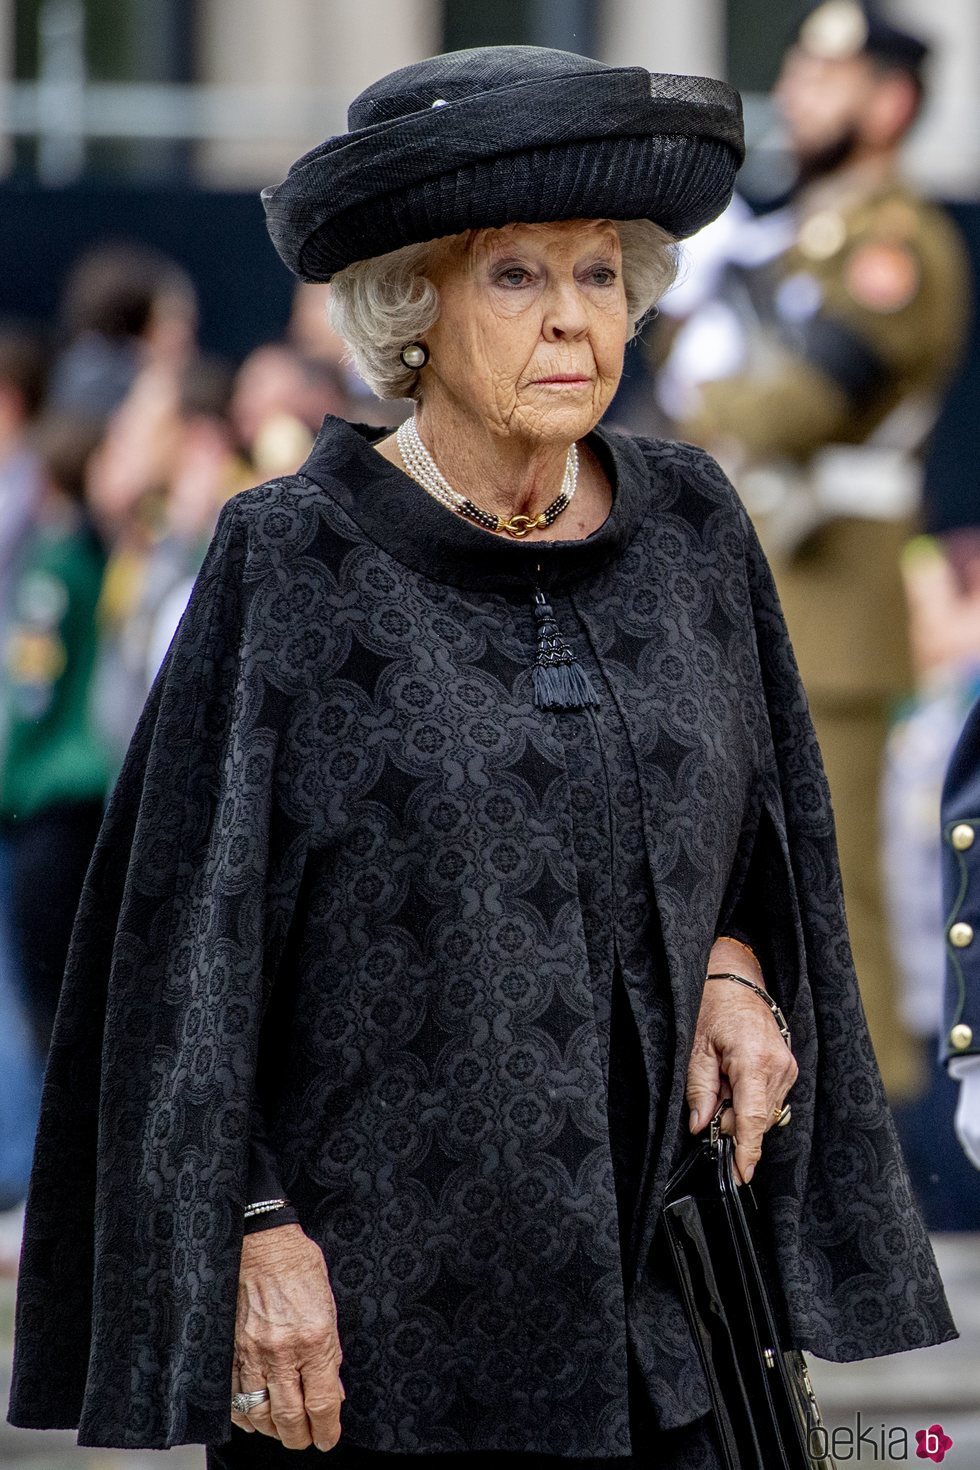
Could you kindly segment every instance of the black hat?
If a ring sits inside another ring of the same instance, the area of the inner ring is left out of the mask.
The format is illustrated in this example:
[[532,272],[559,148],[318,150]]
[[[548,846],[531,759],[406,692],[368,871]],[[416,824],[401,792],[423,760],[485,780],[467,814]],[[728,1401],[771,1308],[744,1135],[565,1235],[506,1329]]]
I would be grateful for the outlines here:
[[572,53],[535,47],[507,46],[472,49],[433,57],[387,75],[360,94],[349,108],[347,134],[329,139],[294,162],[282,184],[261,191],[270,234],[284,263],[305,281],[324,281],[351,263],[404,246],[473,228],[576,218],[650,218],[679,238],[693,234],[727,207],[745,150],[739,94],[722,82],[698,77],[651,74],[639,67],[614,68]]
[[808,14],[801,25],[797,42],[808,53],[829,59],[843,59],[864,55],[886,62],[919,78],[930,49],[928,42],[894,25],[884,14],[875,0],[822,0]]

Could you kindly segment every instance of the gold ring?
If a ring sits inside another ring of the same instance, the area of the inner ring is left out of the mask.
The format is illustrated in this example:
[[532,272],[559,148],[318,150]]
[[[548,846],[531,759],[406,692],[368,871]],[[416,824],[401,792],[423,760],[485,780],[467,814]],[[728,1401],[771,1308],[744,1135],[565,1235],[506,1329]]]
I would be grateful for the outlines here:
[[785,1127],[790,1123],[792,1115],[790,1105],[787,1103],[781,1107],[774,1110],[774,1117],[775,1125],[779,1127]]

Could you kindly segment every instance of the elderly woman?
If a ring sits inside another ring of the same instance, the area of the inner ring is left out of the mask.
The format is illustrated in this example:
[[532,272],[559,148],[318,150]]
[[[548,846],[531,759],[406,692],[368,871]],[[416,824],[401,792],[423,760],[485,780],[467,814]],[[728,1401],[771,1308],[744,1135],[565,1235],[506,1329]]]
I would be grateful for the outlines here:
[[[733,490],[710,458],[688,446],[626,439],[597,427],[619,383],[625,343],[674,271],[674,245],[725,207],[742,154],[738,98],[721,83],[607,67],[565,53],[506,47],[437,57],[383,79],[352,104],[349,133],[308,153],[265,201],[282,258],[305,280],[332,280],[334,320],[378,393],[412,398],[415,414],[395,434],[328,419],[302,472],[231,500],[138,729],[108,814],[80,909],[47,1079],[21,1275],[12,1417],[17,1424],[79,1426],[84,1445],[206,1444],[213,1467],[282,1466],[329,1451],[338,1465],[479,1463],[488,1456],[679,1467],[719,1465],[704,1381],[655,1230],[666,1177],[722,1098],[732,1097],[740,1175],[755,1182],[772,1224],[787,1311],[798,1345],[840,1359],[944,1341],[954,1330],[893,1136],[849,960],[826,784],[767,566]],[[795,1062],[772,1017],[767,991],[791,1017]]]

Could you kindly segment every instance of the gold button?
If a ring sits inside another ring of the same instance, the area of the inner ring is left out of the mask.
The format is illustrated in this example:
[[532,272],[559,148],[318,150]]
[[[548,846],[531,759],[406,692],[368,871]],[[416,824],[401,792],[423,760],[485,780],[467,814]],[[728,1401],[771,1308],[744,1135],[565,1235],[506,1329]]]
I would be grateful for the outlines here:
[[847,227],[842,216],[830,210],[817,212],[804,222],[799,232],[797,244],[800,251],[806,258],[815,261],[826,261],[838,253],[847,241]]
[[957,922],[952,925],[949,931],[949,939],[953,946],[959,948],[965,948],[972,943],[974,936],[973,926],[965,922]]
[[953,1049],[959,1051],[964,1051],[972,1045],[973,1037],[972,1028],[968,1025],[960,1023],[952,1027],[949,1036],[949,1042]]
[[952,829],[951,838],[952,845],[956,850],[965,851],[973,845],[975,834],[974,828],[969,823],[962,823],[957,825]]

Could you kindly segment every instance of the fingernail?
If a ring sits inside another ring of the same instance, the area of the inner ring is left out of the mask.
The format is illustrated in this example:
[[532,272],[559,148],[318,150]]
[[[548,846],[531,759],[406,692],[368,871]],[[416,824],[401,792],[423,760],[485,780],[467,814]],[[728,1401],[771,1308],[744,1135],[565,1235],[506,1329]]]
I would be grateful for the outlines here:
[[693,1109],[690,1118],[690,1126],[693,1131],[699,1126],[700,1116],[698,1109]]
[[754,1165],[748,1165],[743,1173],[743,1177],[746,1183],[750,1182],[754,1173]]

